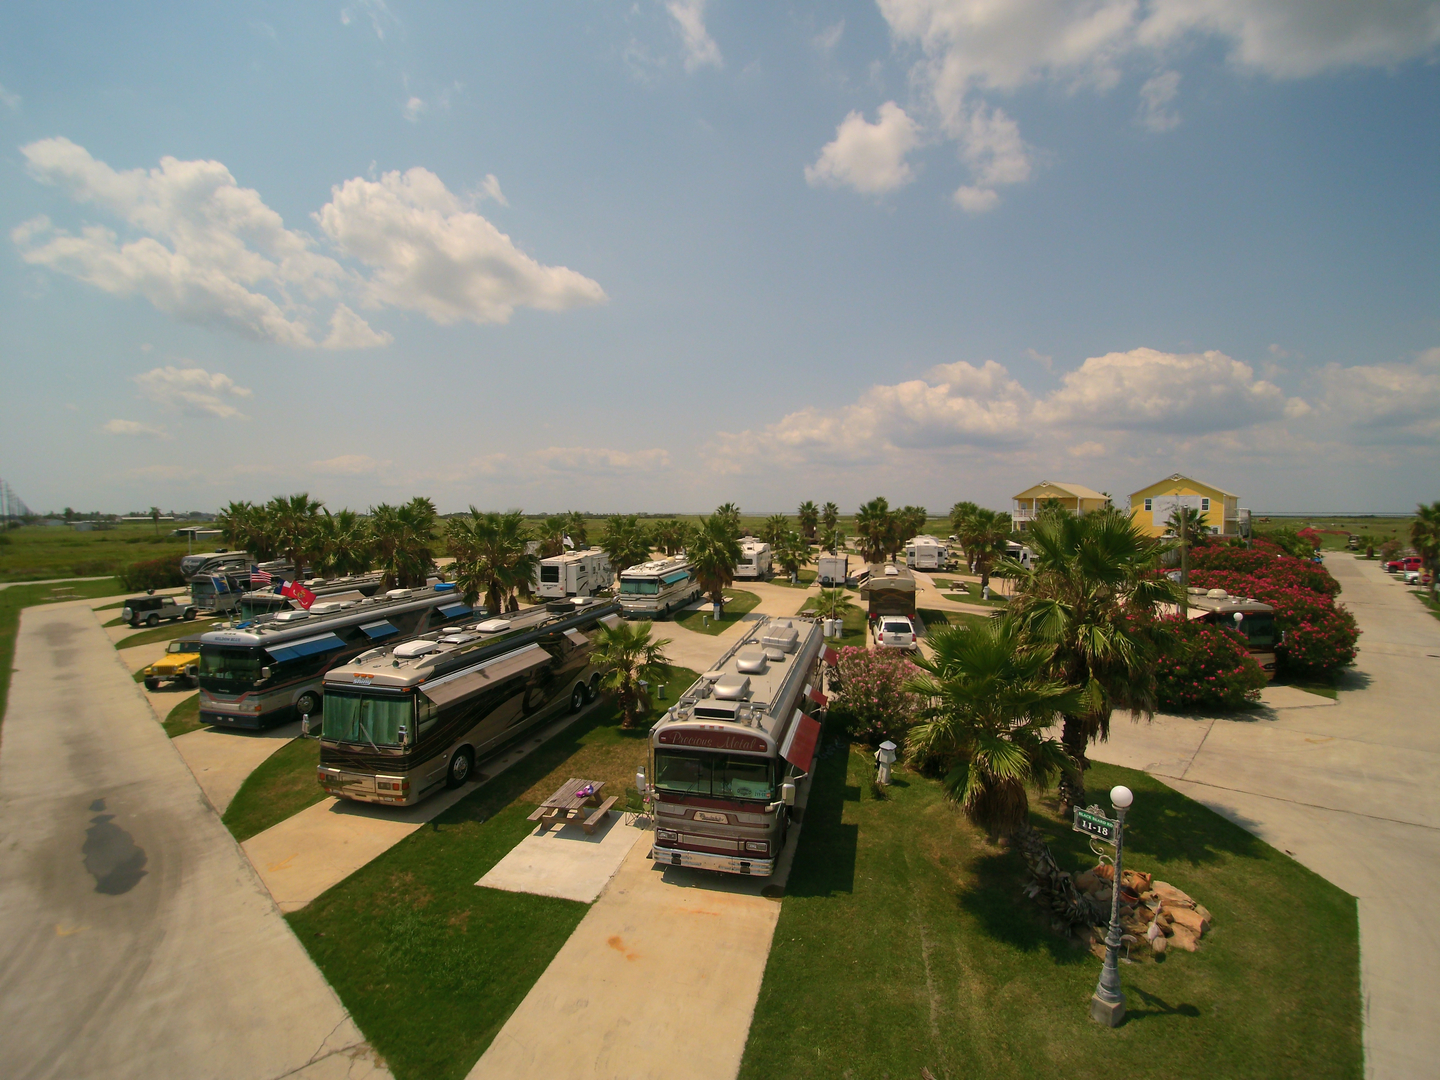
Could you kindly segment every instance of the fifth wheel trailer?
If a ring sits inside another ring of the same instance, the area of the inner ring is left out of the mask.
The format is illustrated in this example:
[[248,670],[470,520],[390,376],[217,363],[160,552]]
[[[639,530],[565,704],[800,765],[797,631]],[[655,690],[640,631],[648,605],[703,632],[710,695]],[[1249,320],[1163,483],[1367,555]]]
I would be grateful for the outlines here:
[[550,599],[563,598],[569,596],[591,596],[614,585],[614,574],[608,557],[603,550],[597,549],[573,551],[541,560],[537,570],[537,592],[540,597]]

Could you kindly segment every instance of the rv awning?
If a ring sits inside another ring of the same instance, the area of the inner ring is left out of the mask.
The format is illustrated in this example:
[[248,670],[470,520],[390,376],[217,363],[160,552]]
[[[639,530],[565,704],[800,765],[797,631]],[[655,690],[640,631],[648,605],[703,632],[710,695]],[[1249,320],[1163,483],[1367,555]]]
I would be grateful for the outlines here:
[[266,651],[277,663],[345,647],[344,640],[331,632],[296,641],[266,647]]
[[427,697],[438,705],[443,706],[486,688],[498,685],[506,679],[526,672],[550,661],[551,656],[537,645],[532,645],[491,662],[480,669],[450,678],[432,685],[422,685],[421,690]]
[[819,722],[802,713],[797,708],[793,724],[781,747],[781,756],[802,772],[808,773],[812,764],[821,729]]
[[377,640],[398,633],[398,629],[385,619],[375,622],[361,625],[360,629],[372,640]]
[[454,619],[471,613],[473,609],[462,601],[457,601],[453,603],[444,605],[439,608],[440,613],[447,619]]
[[590,644],[589,639],[583,634],[573,628],[565,630],[564,635],[574,646],[583,648]]
[[689,571],[681,570],[664,575],[661,580],[666,585],[670,585],[680,581],[683,581],[690,577]]

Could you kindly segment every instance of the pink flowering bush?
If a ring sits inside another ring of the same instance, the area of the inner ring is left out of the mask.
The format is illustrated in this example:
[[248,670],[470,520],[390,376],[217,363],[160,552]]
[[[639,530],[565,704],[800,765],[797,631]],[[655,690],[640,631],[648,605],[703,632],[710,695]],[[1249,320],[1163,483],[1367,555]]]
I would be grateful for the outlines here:
[[916,668],[897,651],[845,647],[839,651],[838,672],[838,689],[833,689],[829,709],[831,719],[841,724],[852,737],[873,744],[889,739],[902,745],[905,734],[914,721],[918,702],[914,695],[904,691],[904,684],[916,674]]
[[1264,673],[1250,653],[1244,637],[1232,629],[1196,621],[1166,620],[1164,626],[1173,636],[1171,646],[1162,652],[1156,664],[1157,698],[1161,709],[1180,712],[1203,710],[1236,710],[1249,700],[1258,700],[1260,690],[1268,683]]
[[1324,675],[1353,662],[1357,652],[1359,629],[1352,614],[1329,595],[1314,592],[1306,588],[1256,575],[1216,570],[1192,572],[1190,581],[1196,587],[1225,589],[1230,594],[1257,599],[1275,607],[1277,632],[1283,632],[1283,640],[1277,644],[1277,659],[1283,672],[1293,674]]
[[1284,554],[1273,545],[1257,539],[1255,550],[1214,546],[1193,552],[1191,560],[1191,584],[1196,586],[1195,571],[1226,572],[1249,576],[1277,584],[1304,589],[1318,594],[1332,597],[1340,593],[1340,585],[1321,564]]

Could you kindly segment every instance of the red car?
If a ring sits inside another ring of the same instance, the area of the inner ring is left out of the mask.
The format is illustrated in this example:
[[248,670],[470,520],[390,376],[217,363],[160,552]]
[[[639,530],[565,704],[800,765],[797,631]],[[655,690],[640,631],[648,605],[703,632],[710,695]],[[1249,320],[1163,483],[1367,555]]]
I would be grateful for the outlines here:
[[1422,560],[1419,555],[1405,557],[1385,563],[1386,572],[1396,573],[1422,569]]

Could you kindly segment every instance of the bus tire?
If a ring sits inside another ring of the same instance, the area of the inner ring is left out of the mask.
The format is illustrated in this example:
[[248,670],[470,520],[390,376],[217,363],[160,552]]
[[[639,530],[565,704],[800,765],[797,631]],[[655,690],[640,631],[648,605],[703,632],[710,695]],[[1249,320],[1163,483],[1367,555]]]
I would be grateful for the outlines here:
[[306,692],[297,699],[295,706],[298,714],[302,716],[307,715],[315,715],[319,710],[319,703],[315,695],[310,692]]
[[570,711],[573,713],[579,712],[584,706],[587,700],[587,693],[585,684],[581,683],[577,683],[573,689],[570,704]]
[[446,787],[452,790],[461,786],[471,777],[473,769],[473,752],[467,747],[461,747],[452,757],[447,772]]
[[601,678],[600,673],[595,673],[591,678],[588,685],[587,694],[588,701],[592,702],[599,698]]

